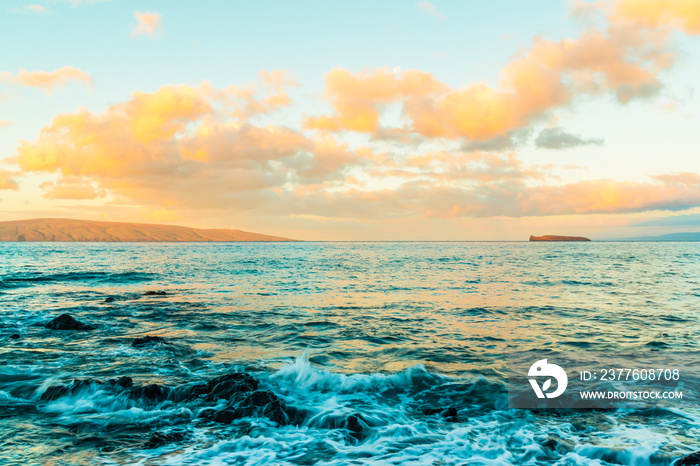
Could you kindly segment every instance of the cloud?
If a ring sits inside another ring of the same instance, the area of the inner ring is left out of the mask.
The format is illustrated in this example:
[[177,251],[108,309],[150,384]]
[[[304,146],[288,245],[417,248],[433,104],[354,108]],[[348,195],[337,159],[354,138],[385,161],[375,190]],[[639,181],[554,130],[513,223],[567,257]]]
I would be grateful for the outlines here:
[[90,4],[104,2],[109,1],[111,0],[49,0],[51,4],[64,3],[68,3],[72,4],[72,6],[76,7],[85,4]]
[[310,129],[336,131],[347,130],[361,132],[373,132],[379,130],[380,106],[411,99],[421,98],[446,92],[449,88],[430,74],[419,70],[408,70],[401,73],[395,73],[388,69],[382,69],[371,72],[365,72],[354,74],[347,70],[338,68],[330,71],[325,77],[325,94],[337,113],[332,116],[310,117],[305,120],[305,126]]
[[[92,199],[108,196],[112,205],[127,205],[171,212],[246,212],[255,210],[268,217],[294,216],[365,221],[394,218],[523,217],[580,214],[608,214],[661,210],[674,211],[700,206],[700,175],[693,173],[658,174],[646,183],[609,180],[590,180],[559,185],[546,167],[528,165],[513,152],[485,151],[494,147],[418,152],[379,152],[370,148],[352,147],[327,131],[312,137],[287,126],[256,123],[259,108],[269,112],[282,106],[264,106],[269,96],[265,88],[267,73],[242,100],[226,96],[237,95],[204,83],[200,86],[170,85],[151,93],[135,92],[129,100],[112,105],[100,114],[83,110],[57,115],[34,141],[20,141],[16,160],[23,173],[58,174],[58,179],[42,186],[46,197],[53,199]],[[527,137],[526,133],[511,133],[510,143]],[[16,189],[16,184],[4,173],[6,189]],[[380,97],[395,88],[375,89],[374,97]],[[294,83],[283,80],[275,95]],[[406,86],[405,94],[416,87]]]
[[630,22],[653,28],[678,28],[691,35],[700,34],[700,1],[696,0],[616,0],[610,18],[617,22]]
[[553,128],[547,128],[541,131],[535,140],[535,145],[540,148],[560,150],[586,145],[596,145],[601,146],[604,142],[604,138],[585,138],[579,135],[566,132],[566,131],[559,127],[555,127]]
[[[122,202],[133,202],[172,208],[224,208],[237,204],[251,206],[277,195],[273,191],[289,184],[302,185],[336,179],[345,166],[356,161],[357,157],[348,147],[331,136],[310,139],[298,131],[282,126],[254,124],[243,116],[231,118],[231,114],[246,115],[235,103],[220,98],[222,94],[206,83],[198,87],[184,86],[166,86],[153,93],[135,92],[130,100],[112,105],[104,113],[92,113],[86,110],[56,116],[50,125],[43,128],[37,141],[21,141],[18,151],[18,163],[24,172],[54,173],[62,176],[56,184],[46,184],[47,197],[58,198],[87,198],[106,191],[113,194]],[[242,110],[261,104],[249,95]]]
[[[565,108],[582,99],[608,94],[613,94],[620,105],[656,96],[662,88],[661,74],[674,65],[677,54],[669,40],[669,30],[679,29],[689,34],[700,34],[700,0],[618,0],[611,2],[575,2],[572,9],[574,17],[582,20],[583,32],[578,38],[552,41],[537,36],[530,46],[504,65],[497,86],[476,82],[457,89],[446,85],[430,74],[416,69],[394,74],[390,69],[367,70],[356,74],[339,67],[326,74],[324,96],[334,109],[330,115],[307,117],[304,128],[325,131],[370,133],[374,135],[416,135],[427,138],[466,139],[473,143],[486,140],[506,148],[508,135],[514,131],[527,128],[549,116],[553,110]],[[399,105],[406,125],[399,127],[383,127],[380,123],[385,109]],[[419,1],[418,7],[428,13],[439,13],[433,4]],[[593,15],[601,15],[602,24],[591,20]]]
[[222,89],[215,89],[209,82],[202,83],[205,90],[212,98],[223,103],[231,109],[228,116],[240,118],[248,118],[277,111],[290,105],[291,99],[286,91],[287,87],[298,87],[297,81],[287,72],[280,70],[264,71],[260,73],[258,82],[254,82],[243,86],[230,85]]
[[11,172],[0,168],[0,190],[15,190],[19,189],[18,185],[11,177],[17,173]]
[[642,32],[616,27],[605,31],[589,30],[577,39],[554,42],[537,37],[528,50],[503,67],[498,88],[482,83],[472,83],[461,89],[452,88],[442,83],[431,74],[416,70],[394,73],[388,69],[352,73],[343,69],[333,69],[325,77],[325,95],[335,111],[332,115],[306,118],[305,128],[329,131],[350,131],[371,133],[384,130],[380,125],[382,110],[391,104],[399,104],[408,125],[402,129],[430,138],[466,139],[482,141],[505,136],[512,131],[524,128],[545,117],[552,110],[570,105],[575,98],[613,93],[621,104],[655,95],[662,88],[658,75],[673,64],[674,54],[668,51],[662,37],[650,32]]
[[433,4],[427,1],[422,0],[417,3],[418,9],[422,12],[430,16],[443,20],[447,19],[445,15],[441,13],[437,7]]
[[505,177],[466,186],[442,185],[418,181],[404,184],[400,188],[370,191],[350,190],[340,193],[319,192],[310,198],[298,201],[295,207],[296,212],[331,218],[382,219],[416,217],[450,219],[462,217],[480,218],[505,217],[519,218],[564,215],[579,215],[631,213],[655,210],[676,211],[700,205],[700,184],[676,187],[660,183],[619,182],[611,180],[593,180],[554,186],[530,186],[521,179]]
[[14,75],[8,72],[0,72],[0,81],[5,81],[29,87],[34,87],[42,90],[50,94],[54,89],[74,80],[81,81],[89,88],[92,83],[92,79],[90,75],[79,69],[69,66],[65,66],[53,72],[39,71],[29,71],[21,69]]
[[32,4],[21,7],[14,7],[9,10],[12,13],[27,13],[44,14],[49,13],[49,10],[45,7],[39,4]]
[[134,11],[134,17],[137,23],[131,31],[132,36],[143,35],[151,35],[162,30],[162,15],[156,12],[146,12]]
[[674,173],[652,176],[656,180],[671,184],[680,185],[700,185],[700,174],[689,172],[678,172]]
[[558,186],[544,186],[531,189],[527,197],[522,200],[521,212],[526,215],[550,215],[604,213],[625,213],[655,210],[676,211],[690,208],[700,205],[700,182],[678,183],[651,183],[625,182],[610,180],[590,180]]
[[479,151],[500,152],[513,149],[526,144],[531,135],[531,130],[527,128],[526,128],[509,132],[508,134],[484,140],[465,140],[462,145],[462,150],[467,152],[472,151]]
[[104,197],[106,194],[104,190],[97,189],[93,184],[79,177],[67,177],[59,179],[57,183],[51,182],[44,182],[39,186],[44,192],[44,197],[50,199],[81,200],[95,199],[99,197]]
[[10,126],[14,124],[14,122],[10,120],[0,120],[0,129],[2,129]]

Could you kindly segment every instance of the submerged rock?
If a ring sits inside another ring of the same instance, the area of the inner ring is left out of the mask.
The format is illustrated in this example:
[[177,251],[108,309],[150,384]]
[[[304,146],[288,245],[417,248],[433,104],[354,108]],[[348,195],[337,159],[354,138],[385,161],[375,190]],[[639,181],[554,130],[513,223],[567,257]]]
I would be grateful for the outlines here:
[[131,346],[136,347],[140,347],[145,346],[151,344],[162,343],[166,343],[166,341],[163,337],[155,336],[147,335],[147,336],[134,339]]
[[151,436],[148,441],[144,443],[144,448],[148,449],[152,449],[160,447],[168,444],[182,441],[185,437],[184,433],[180,432],[176,432],[166,433],[155,432]]
[[11,339],[19,339],[21,338],[19,334],[16,333],[11,335],[8,337]]
[[543,447],[549,450],[557,452],[561,454],[565,454],[570,452],[574,450],[575,444],[571,441],[563,439],[557,436],[552,435],[547,438],[542,444]]
[[361,414],[351,414],[346,420],[345,424],[345,428],[351,431],[356,433],[360,433],[368,427],[367,422]]
[[94,330],[95,327],[84,323],[77,320],[68,314],[62,314],[49,322],[45,326],[45,328],[57,330],[78,330],[82,331],[89,330]]
[[686,455],[677,460],[672,466],[695,466],[700,465],[700,451]]
[[106,303],[110,303],[115,301],[115,298],[110,296],[111,297],[107,297],[104,301]]
[[125,388],[129,388],[133,386],[133,382],[132,378],[127,376],[125,376],[115,379],[111,379],[107,381],[107,383]]
[[262,414],[269,419],[276,423],[280,425],[287,425],[289,422],[289,417],[286,411],[286,406],[279,400],[275,400],[266,405],[263,410]]
[[[77,379],[65,384],[49,387],[40,397],[42,401],[51,401],[66,397],[81,396],[81,392],[100,392],[107,396],[119,397],[122,403],[129,399],[130,407],[134,403],[148,409],[163,402],[193,409],[199,412],[198,417],[225,424],[244,418],[266,418],[280,425],[300,425],[311,415],[310,411],[289,407],[271,390],[258,390],[259,380],[246,373],[237,372],[221,375],[206,382],[186,384],[172,387],[157,384],[135,385],[131,377],[124,376],[103,381],[92,379]],[[340,421],[334,428],[347,428],[352,436],[363,436],[368,424],[362,416],[357,414]],[[146,442],[147,448],[153,448],[179,440],[157,432]]]
[[159,402],[167,399],[170,392],[170,388],[166,387],[156,384],[151,384],[144,386],[138,387],[132,390],[132,397],[146,400]]
[[446,421],[447,422],[459,422],[458,413],[457,408],[453,406],[451,407],[450,407],[443,413],[442,414]]
[[347,417],[343,427],[349,431],[349,435],[353,438],[358,441],[362,441],[368,435],[370,428],[369,424],[365,418],[359,413],[355,413]]
[[229,408],[228,408],[215,412],[212,419],[216,422],[225,424],[229,424],[235,420],[243,417],[243,413],[235,409]]
[[66,385],[59,385],[51,386],[41,395],[40,399],[43,401],[52,401],[65,396],[74,395],[80,392],[91,388],[100,383],[101,382],[91,379],[77,379]]
[[152,291],[154,290],[149,290],[144,293],[144,296],[166,296],[167,294],[167,292],[162,290]]
[[247,417],[265,417],[280,425],[285,425],[289,424],[290,417],[287,412],[287,408],[283,402],[272,392],[267,390],[259,390],[250,394],[242,400],[230,402],[229,406],[213,413],[211,418],[216,422],[229,424],[235,420]]
[[440,414],[444,418],[446,422],[459,422],[458,412],[456,407],[453,406],[448,408],[444,408],[426,407],[422,408],[422,413],[426,415],[431,415]]
[[242,392],[251,392],[257,390],[259,381],[246,373],[231,373],[214,378],[208,383],[206,389],[208,394],[207,399],[211,400],[222,399],[229,399],[235,394]]
[[207,386],[204,382],[199,384],[191,385],[192,384],[183,385],[175,387],[171,390],[170,398],[174,401],[178,402],[183,401],[190,402],[198,399],[208,394]]
[[267,390],[256,390],[243,401],[242,406],[254,406],[261,407],[265,406],[270,403],[278,400],[278,397],[273,393]]

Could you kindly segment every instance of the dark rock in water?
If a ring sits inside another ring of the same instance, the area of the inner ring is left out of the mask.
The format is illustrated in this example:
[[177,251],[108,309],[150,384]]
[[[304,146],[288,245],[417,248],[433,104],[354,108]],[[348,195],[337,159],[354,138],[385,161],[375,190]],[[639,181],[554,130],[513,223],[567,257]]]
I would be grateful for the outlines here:
[[110,296],[111,297],[107,297],[104,301],[106,303],[110,303],[115,301],[115,298]]
[[550,436],[543,442],[542,446],[548,450],[555,451],[559,453],[564,454],[568,453],[574,450],[575,446],[573,442],[566,440],[556,436]]
[[152,434],[148,441],[144,444],[144,448],[148,449],[152,449],[160,447],[171,443],[183,441],[185,437],[184,433],[180,432],[162,433],[157,432]]
[[90,325],[85,324],[77,320],[68,314],[62,314],[51,321],[44,326],[49,329],[60,330],[93,330],[96,328]]
[[424,407],[422,410],[422,413],[426,415],[430,415],[439,414],[443,410],[439,408],[428,407]]
[[672,466],[695,466],[700,465],[700,451],[698,451],[685,456],[677,460]]
[[361,414],[357,413],[348,416],[345,422],[343,427],[348,430],[351,437],[359,441],[365,438],[369,430],[369,426],[367,421]]
[[243,417],[243,413],[235,409],[229,408],[228,408],[215,412],[213,419],[216,422],[225,424],[229,424],[235,420]]
[[166,341],[163,337],[156,336],[146,335],[148,336],[135,338],[131,346],[138,347],[145,346],[149,344],[162,343],[166,343]]
[[125,388],[129,388],[133,386],[133,382],[132,378],[127,376],[125,376],[115,379],[111,379],[107,381],[107,383]]
[[137,398],[158,402],[163,401],[168,398],[169,391],[171,390],[167,387],[161,386],[157,384],[148,385],[136,388],[132,392],[132,397]]
[[63,386],[51,386],[41,395],[40,399],[44,401],[52,401],[67,395],[70,393],[70,388]]
[[367,426],[367,424],[364,418],[361,414],[352,414],[346,419],[345,426],[350,431],[358,433],[363,431]]
[[193,385],[183,385],[175,387],[171,390],[170,399],[176,402],[184,401],[188,402],[196,400],[200,398],[204,395],[208,395],[207,385],[203,383],[199,384]]
[[207,399],[214,400],[222,398],[229,399],[235,394],[243,392],[251,392],[257,390],[258,386],[258,380],[246,373],[231,373],[212,379],[207,385],[207,390],[208,394]]
[[274,400],[265,406],[262,413],[264,416],[280,425],[287,425],[289,422],[289,417],[286,412],[286,406],[279,400]]
[[81,379],[79,380],[74,380],[70,385],[61,385],[51,386],[41,395],[40,399],[43,401],[52,401],[65,396],[73,395],[86,389],[90,388],[99,383],[92,379]]
[[449,408],[442,413],[442,416],[445,418],[446,422],[459,422],[458,413],[456,407],[455,408],[454,406]]
[[430,415],[441,414],[442,417],[445,418],[446,422],[459,422],[458,413],[457,408],[453,406],[446,409],[443,408],[427,407],[422,408],[422,413],[426,415]]
[[[273,392],[266,390],[245,390],[245,392],[237,392],[232,395],[237,395],[237,401],[229,402],[229,406],[216,412],[210,417],[216,422],[228,424],[237,419],[256,416],[265,417],[280,425],[285,425],[289,424],[290,418],[286,407]],[[250,394],[241,400],[240,394],[251,391]],[[241,380],[237,380],[238,385],[234,385],[239,388]],[[215,386],[221,386],[225,382],[220,382]],[[246,379],[244,385],[251,382]],[[257,380],[256,383],[251,385],[257,385]]]
[[156,291],[151,290],[144,292],[144,296],[166,296],[168,292],[160,290]]
[[252,406],[263,407],[274,401],[278,401],[278,397],[273,393],[267,390],[254,391],[251,395],[250,395],[243,401],[242,406]]
[[13,334],[8,337],[11,339],[20,339],[20,335],[18,334]]

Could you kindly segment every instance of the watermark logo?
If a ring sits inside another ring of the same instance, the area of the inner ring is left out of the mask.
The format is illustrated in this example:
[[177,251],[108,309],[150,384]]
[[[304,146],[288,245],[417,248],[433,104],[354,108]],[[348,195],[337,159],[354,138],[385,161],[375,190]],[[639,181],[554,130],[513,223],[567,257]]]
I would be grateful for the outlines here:
[[[568,382],[568,378],[565,371],[559,365],[547,363],[547,359],[543,359],[534,363],[530,368],[528,372],[528,377],[548,377],[540,387],[536,379],[528,379],[537,397],[541,399],[545,398],[555,398],[563,394],[566,389]],[[557,389],[550,393],[547,393],[552,384],[552,377],[557,381]]]

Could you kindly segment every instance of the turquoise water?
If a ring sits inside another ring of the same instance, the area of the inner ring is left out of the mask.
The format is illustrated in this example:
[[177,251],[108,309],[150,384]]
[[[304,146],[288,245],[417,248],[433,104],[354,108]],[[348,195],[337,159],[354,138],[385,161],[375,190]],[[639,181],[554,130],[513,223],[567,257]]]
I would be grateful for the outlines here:
[[[693,403],[655,409],[560,412],[508,409],[505,370],[507,354],[520,351],[685,352],[699,351],[700,243],[286,243],[100,244],[0,243],[0,462],[6,464],[593,464],[671,464],[673,459],[700,448],[700,409]],[[211,417],[233,403],[213,397],[185,398],[177,393],[231,372],[248,372],[286,408],[284,421],[262,410],[239,412],[231,422],[219,422]],[[64,312],[96,328],[90,331],[50,330],[43,325]],[[134,348],[132,340],[147,335],[161,336],[165,341]],[[157,383],[167,395],[148,397],[136,388]],[[133,386],[123,387],[106,382],[125,375],[132,378]],[[47,397],[47,389],[58,386],[70,387],[58,396]],[[159,444],[147,443],[156,435],[167,437]],[[165,295],[146,296],[147,291],[165,291]]]

